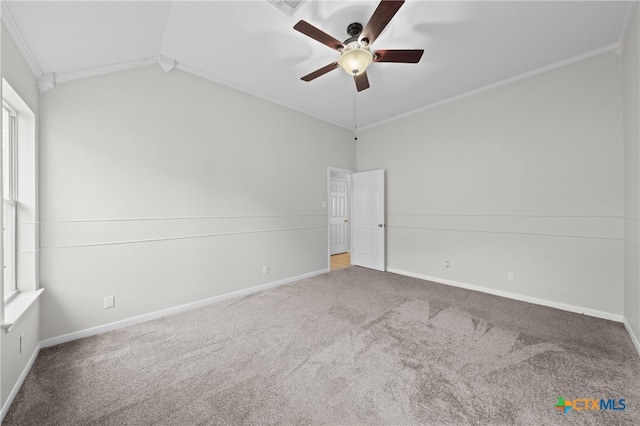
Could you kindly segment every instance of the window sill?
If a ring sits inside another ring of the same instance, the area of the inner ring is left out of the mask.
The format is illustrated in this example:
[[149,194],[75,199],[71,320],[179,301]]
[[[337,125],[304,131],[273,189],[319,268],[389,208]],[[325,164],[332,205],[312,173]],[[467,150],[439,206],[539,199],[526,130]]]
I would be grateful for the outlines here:
[[34,291],[30,291],[20,292],[9,300],[5,305],[4,310],[4,320],[1,325],[1,327],[5,332],[9,332],[14,325],[16,324],[29,308],[38,298],[45,289],[39,289]]

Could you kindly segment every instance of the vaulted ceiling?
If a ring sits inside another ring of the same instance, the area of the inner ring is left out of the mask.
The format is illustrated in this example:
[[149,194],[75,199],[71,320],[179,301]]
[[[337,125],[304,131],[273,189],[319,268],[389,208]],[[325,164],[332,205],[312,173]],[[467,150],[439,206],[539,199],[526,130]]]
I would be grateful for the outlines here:
[[618,50],[633,8],[632,2],[601,1],[407,1],[375,42],[372,49],[425,49],[422,60],[417,64],[373,63],[367,70],[371,88],[355,93],[353,78],[340,69],[308,82],[301,81],[300,77],[337,60],[338,52],[292,29],[296,22],[303,19],[341,41],[347,38],[346,27],[353,22],[366,23],[378,5],[378,1],[305,1],[291,17],[266,0],[237,1],[68,1],[4,1],[2,18],[37,77],[54,75],[57,83],[162,61],[169,70],[174,63],[178,68],[350,129],[363,129],[482,88],[601,53]]

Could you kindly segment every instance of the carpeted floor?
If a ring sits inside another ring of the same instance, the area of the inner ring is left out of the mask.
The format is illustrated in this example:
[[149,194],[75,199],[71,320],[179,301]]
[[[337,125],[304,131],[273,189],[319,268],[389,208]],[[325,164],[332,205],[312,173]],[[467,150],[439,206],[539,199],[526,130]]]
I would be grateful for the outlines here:
[[[622,324],[392,274],[352,267],[236,299],[42,350],[5,420],[4,425],[66,425],[315,424],[430,424],[434,425],[493,424],[547,425],[558,424],[640,424],[640,360]],[[625,399],[626,410],[580,410],[582,402],[565,414],[554,407],[560,397],[572,402],[576,399],[616,399]]]

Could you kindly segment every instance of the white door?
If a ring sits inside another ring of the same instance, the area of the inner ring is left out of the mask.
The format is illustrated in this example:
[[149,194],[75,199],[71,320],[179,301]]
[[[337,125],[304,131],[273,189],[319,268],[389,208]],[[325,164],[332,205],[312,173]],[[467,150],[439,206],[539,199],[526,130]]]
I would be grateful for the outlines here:
[[351,188],[352,194],[352,247],[351,260],[352,264],[382,271],[385,270],[385,223],[384,170],[372,171],[352,174],[352,184]]
[[348,181],[330,179],[330,255],[347,252],[348,248]]

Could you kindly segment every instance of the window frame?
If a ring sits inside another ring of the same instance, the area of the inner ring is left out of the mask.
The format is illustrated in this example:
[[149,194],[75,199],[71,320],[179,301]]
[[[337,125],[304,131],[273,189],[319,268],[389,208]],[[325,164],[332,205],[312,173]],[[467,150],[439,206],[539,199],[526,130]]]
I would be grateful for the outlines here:
[[[7,163],[9,166],[8,181],[8,185],[6,185],[5,172],[3,167],[2,199],[3,205],[3,219],[2,228],[4,235],[4,242],[5,246],[3,251],[4,255],[3,263],[4,285],[4,292],[3,296],[5,304],[18,294],[16,266],[17,256],[17,240],[16,236],[17,228],[17,207],[18,201],[17,180],[18,174],[17,167],[18,163],[17,158],[17,150],[18,137],[17,133],[18,123],[18,115],[13,107],[3,100],[2,105],[4,119],[4,110],[7,111],[8,122],[6,126],[8,135],[7,142],[7,151],[9,159]],[[4,156],[4,146],[3,149],[3,166],[5,162]],[[9,192],[5,195],[5,186]],[[3,133],[3,146],[5,141]]]

